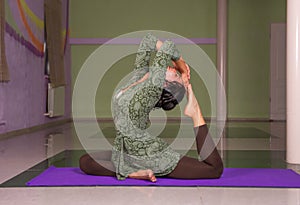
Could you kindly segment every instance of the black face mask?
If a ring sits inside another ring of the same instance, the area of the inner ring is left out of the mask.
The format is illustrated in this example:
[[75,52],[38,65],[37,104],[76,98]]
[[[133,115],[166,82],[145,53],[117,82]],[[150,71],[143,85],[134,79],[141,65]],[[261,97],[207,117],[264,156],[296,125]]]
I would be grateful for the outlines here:
[[170,110],[174,108],[178,103],[177,101],[172,94],[165,89],[164,88],[160,99],[156,104],[155,107],[161,108],[165,110]]
[[165,110],[172,110],[183,98],[186,91],[183,85],[179,83],[174,81],[172,82],[166,81],[166,85],[162,92],[162,94],[160,100],[156,103],[155,107],[161,108]]

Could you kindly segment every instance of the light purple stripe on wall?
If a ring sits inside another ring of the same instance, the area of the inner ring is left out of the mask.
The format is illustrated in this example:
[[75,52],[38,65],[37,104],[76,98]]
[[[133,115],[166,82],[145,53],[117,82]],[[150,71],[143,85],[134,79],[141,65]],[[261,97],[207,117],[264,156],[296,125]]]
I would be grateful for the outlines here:
[[[141,42],[141,38],[113,38],[115,39],[109,38],[70,38],[69,43],[72,45],[88,45],[107,44],[116,44],[120,45],[125,44],[129,44],[133,45],[137,44],[137,45]],[[216,38],[188,38],[190,39],[182,38],[169,38],[176,44],[216,44],[217,41]],[[163,41],[167,39],[161,38],[162,42]]]
[[41,52],[37,50],[33,44],[32,44],[21,35],[19,34],[6,22],[5,27],[6,32],[11,36],[18,42],[23,45],[30,51],[35,55],[39,57],[44,57],[44,53]]

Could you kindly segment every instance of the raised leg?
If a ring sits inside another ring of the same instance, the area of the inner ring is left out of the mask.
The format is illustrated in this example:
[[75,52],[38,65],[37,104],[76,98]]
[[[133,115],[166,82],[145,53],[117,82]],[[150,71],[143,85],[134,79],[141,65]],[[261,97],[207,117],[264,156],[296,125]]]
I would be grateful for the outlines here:
[[222,175],[223,169],[223,163],[221,158],[209,133],[201,112],[200,107],[193,93],[191,85],[188,85],[188,101],[187,105],[185,109],[185,114],[190,117],[191,117],[194,123],[194,129],[196,136],[197,150],[200,157],[203,161],[185,156],[181,158],[177,166],[167,177],[178,178],[194,179],[201,178],[218,178]]
[[[217,178],[218,178],[222,175],[223,169],[223,164],[219,154],[216,148],[214,148],[207,158],[202,161],[200,161],[197,159],[184,156],[181,158],[178,164],[174,170],[169,174],[166,176],[173,178],[194,179]],[[204,126],[199,127],[196,139],[197,143],[197,148],[199,148],[203,146],[205,140],[211,140],[213,144],[213,142],[207,130],[208,130],[206,125],[202,125]],[[198,152],[200,151],[199,149]],[[200,156],[201,158],[201,153]]]

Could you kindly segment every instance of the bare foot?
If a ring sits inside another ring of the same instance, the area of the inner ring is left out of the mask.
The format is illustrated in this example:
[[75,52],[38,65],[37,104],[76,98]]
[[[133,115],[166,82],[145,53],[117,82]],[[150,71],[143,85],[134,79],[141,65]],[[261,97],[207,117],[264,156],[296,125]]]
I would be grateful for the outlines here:
[[187,97],[188,101],[186,106],[184,112],[185,115],[192,118],[196,115],[202,114],[201,113],[198,102],[193,92],[191,84],[190,83],[187,87]]
[[190,83],[187,87],[187,97],[188,101],[186,106],[184,112],[185,115],[192,118],[194,123],[194,127],[197,127],[205,124],[205,121],[203,117],[201,112],[200,107],[196,98],[193,92],[191,84]]
[[154,175],[153,171],[149,169],[145,170],[140,170],[136,172],[134,172],[128,175],[129,178],[139,179],[143,179],[150,180],[152,182],[156,182],[157,180],[155,176]]

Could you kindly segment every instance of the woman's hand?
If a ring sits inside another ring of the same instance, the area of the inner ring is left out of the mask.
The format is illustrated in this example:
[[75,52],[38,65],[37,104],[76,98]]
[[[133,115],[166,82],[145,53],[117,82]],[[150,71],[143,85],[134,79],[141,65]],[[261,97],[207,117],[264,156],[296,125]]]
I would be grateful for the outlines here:
[[189,84],[190,76],[190,69],[188,65],[188,63],[187,65],[181,56],[180,59],[176,61],[172,61],[172,63],[175,69],[179,71],[181,74],[183,81],[184,84],[186,88],[187,88],[187,87],[190,83]]

